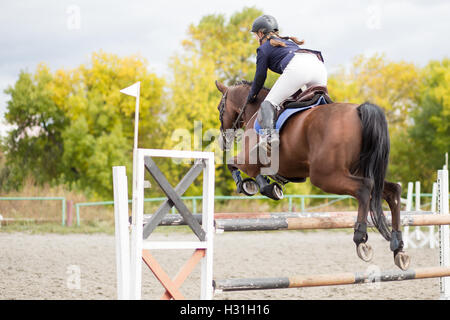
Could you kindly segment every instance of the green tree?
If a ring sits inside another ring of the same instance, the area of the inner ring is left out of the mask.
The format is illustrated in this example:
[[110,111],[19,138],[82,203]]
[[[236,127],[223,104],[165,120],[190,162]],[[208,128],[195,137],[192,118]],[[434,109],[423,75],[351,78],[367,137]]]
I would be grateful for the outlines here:
[[230,85],[240,80],[244,79],[253,80],[248,77],[254,75],[255,67],[255,55],[258,44],[255,38],[251,32],[251,26],[255,18],[263,14],[260,10],[253,7],[246,7],[241,11],[235,13],[227,20],[224,14],[214,14],[204,16],[197,25],[191,24],[188,30],[188,38],[182,42],[187,56],[195,55],[202,61],[211,61],[214,65],[217,78]]
[[436,170],[442,168],[445,153],[450,150],[450,89],[448,85],[450,81],[450,59],[446,58],[441,61],[431,61],[421,72],[420,77],[422,80],[421,85],[417,99],[416,107],[411,111],[411,121],[409,127],[402,133],[400,141],[396,146],[400,151],[399,164],[395,168],[398,173],[400,178],[404,181],[421,181],[425,190],[431,190],[432,184],[436,178]]
[[62,168],[61,160],[63,149],[62,131],[68,123],[68,119],[63,112],[52,99],[53,94],[48,86],[54,79],[47,66],[41,65],[37,68],[35,75],[22,71],[14,87],[10,87],[4,91],[11,96],[5,116],[6,121],[16,126],[3,141],[3,148],[6,162],[1,175],[1,188],[7,190],[13,188],[18,189],[27,176],[31,175],[38,184],[48,183],[53,184],[58,182]]
[[93,197],[112,198],[112,165],[126,165],[130,175],[133,143],[135,100],[119,92],[119,90],[141,80],[141,97],[139,131],[140,147],[160,147],[162,130],[161,118],[165,111],[163,104],[163,92],[164,80],[147,70],[148,64],[146,60],[138,56],[121,58],[116,55],[100,52],[93,54],[89,64],[80,66],[73,70],[58,70],[53,75],[47,67],[41,65],[34,75],[22,72],[14,87],[10,87],[5,92],[11,96],[5,117],[8,122],[17,126],[9,136],[4,144],[7,173],[2,174],[9,187],[19,188],[27,175],[32,176],[37,184],[51,183],[56,184],[63,183],[82,191]]

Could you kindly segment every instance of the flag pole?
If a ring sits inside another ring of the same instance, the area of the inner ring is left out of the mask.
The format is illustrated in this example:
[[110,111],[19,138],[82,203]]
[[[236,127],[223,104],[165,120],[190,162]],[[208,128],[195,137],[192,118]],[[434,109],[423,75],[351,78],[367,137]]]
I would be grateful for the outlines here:
[[137,195],[137,159],[138,139],[138,135],[139,113],[139,108],[140,86],[140,81],[133,85],[137,85],[136,92],[135,119],[134,137],[133,158],[133,176],[132,199],[132,223],[135,224],[136,218]]
[[134,224],[135,218],[135,202],[137,182],[136,176],[137,166],[137,160],[138,138],[139,117],[140,83],[141,82],[137,82],[135,85],[137,84],[136,94],[135,117],[134,139],[133,156],[133,184],[132,195],[133,199],[132,204],[132,220]]
[[128,95],[136,97],[135,108],[134,140],[133,151],[133,171],[132,194],[132,223],[134,224],[136,220],[135,218],[136,216],[135,210],[136,208],[136,201],[137,197],[136,193],[137,181],[136,177],[137,167],[137,160],[138,138],[139,111],[140,95],[140,80],[134,84],[124,89],[120,90],[120,92]]
[[134,140],[134,149],[137,150],[138,146],[138,132],[139,114],[139,109],[140,91],[140,82],[136,82],[137,86],[135,111],[135,121]]

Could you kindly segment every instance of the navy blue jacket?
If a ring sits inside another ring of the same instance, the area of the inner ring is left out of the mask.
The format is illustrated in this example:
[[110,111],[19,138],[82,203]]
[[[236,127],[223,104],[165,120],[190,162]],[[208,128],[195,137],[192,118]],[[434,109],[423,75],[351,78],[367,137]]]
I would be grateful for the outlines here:
[[[277,40],[283,41],[286,45],[286,47],[279,46],[279,47],[272,46],[268,40],[257,49],[257,63],[255,77],[248,97],[251,99],[255,98],[263,86],[267,76],[267,68],[279,74],[282,74],[285,68],[293,57],[295,52],[301,48],[298,45],[292,41],[277,38]],[[320,52],[307,49],[303,49],[305,50],[320,54]]]

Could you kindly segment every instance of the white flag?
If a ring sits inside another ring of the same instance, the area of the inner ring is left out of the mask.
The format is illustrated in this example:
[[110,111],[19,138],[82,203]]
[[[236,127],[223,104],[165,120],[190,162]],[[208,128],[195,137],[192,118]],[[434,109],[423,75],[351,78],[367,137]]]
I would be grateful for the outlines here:
[[139,93],[140,85],[140,81],[128,87],[121,90],[120,91],[120,92],[131,96],[138,97]]

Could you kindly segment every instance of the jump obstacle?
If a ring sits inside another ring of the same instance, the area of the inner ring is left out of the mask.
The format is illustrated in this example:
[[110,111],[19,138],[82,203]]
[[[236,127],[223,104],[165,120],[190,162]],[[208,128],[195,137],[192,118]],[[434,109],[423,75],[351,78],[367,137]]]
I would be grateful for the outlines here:
[[[258,290],[352,284],[372,282],[397,281],[431,278],[441,278],[440,286],[441,298],[450,300],[450,237],[449,228],[450,220],[448,194],[448,170],[439,170],[437,186],[437,214],[427,214],[410,211],[404,212],[401,217],[403,226],[439,226],[440,266],[403,271],[398,270],[375,272],[363,272],[268,278],[213,280],[213,266],[212,261],[214,232],[238,231],[285,230],[353,228],[355,221],[355,214],[318,214],[307,217],[264,213],[255,213],[251,216],[236,219],[236,215],[228,214],[214,214],[214,154],[210,152],[180,151],[171,150],[137,149],[136,156],[136,173],[133,180],[131,238],[128,231],[127,185],[124,167],[113,167],[115,212],[116,220],[116,253],[118,292],[118,299],[141,299],[141,288],[142,260],[150,268],[166,290],[163,299],[184,299],[179,288],[197,263],[201,262],[201,299],[213,299],[214,292],[227,291]],[[195,252],[174,279],[170,279],[149,251],[158,249],[191,249]],[[193,166],[177,186],[173,188],[153,161],[151,157],[184,158],[195,159]],[[148,218],[144,226],[143,204],[144,200],[144,177],[145,169],[149,172],[168,198],[155,213]],[[179,225],[186,224],[193,230],[199,241],[144,241],[158,225]],[[202,215],[193,215],[180,198],[195,179],[203,171],[203,206]],[[173,206],[177,208],[180,215],[166,215]],[[130,238],[131,242],[131,254],[129,250]]]

